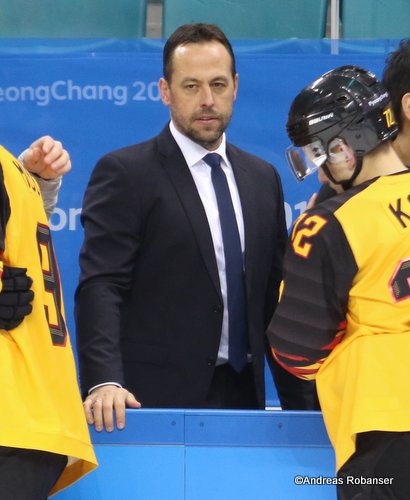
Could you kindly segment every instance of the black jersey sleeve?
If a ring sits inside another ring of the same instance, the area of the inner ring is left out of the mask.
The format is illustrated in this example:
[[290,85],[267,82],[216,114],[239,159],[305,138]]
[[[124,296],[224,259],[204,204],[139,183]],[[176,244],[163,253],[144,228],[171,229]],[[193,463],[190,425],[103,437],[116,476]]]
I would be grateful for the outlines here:
[[274,356],[280,364],[295,375],[307,379],[314,378],[318,369],[334,347],[339,343],[343,335],[349,292],[354,277],[357,271],[357,265],[344,232],[334,214],[319,206],[302,215],[295,224],[287,248],[284,263],[283,279],[280,301],[267,332]]

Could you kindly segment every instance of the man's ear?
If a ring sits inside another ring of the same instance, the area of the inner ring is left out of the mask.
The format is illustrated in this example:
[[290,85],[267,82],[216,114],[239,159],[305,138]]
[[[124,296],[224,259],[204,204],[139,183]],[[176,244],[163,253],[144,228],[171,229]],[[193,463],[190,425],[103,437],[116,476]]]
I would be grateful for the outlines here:
[[170,95],[170,89],[167,80],[163,78],[160,78],[159,83],[159,88],[163,104],[168,106],[170,103],[170,98],[169,93]]
[[238,73],[236,73],[234,79],[234,100],[236,100],[238,89],[239,81],[239,77]]
[[410,92],[404,94],[401,101],[401,109],[403,114],[406,119],[410,122]]

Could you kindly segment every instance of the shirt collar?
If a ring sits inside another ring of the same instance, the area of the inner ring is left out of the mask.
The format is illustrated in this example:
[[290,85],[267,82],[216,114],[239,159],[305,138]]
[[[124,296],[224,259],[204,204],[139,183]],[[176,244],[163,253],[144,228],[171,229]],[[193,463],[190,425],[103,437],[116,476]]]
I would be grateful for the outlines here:
[[[178,145],[184,157],[188,167],[192,167],[202,160],[204,156],[210,152],[210,151],[201,146],[177,130],[172,120],[170,121],[170,129],[171,133]],[[224,132],[222,136],[222,141],[219,147],[212,152],[220,154],[224,162],[229,165],[226,152],[226,138]]]

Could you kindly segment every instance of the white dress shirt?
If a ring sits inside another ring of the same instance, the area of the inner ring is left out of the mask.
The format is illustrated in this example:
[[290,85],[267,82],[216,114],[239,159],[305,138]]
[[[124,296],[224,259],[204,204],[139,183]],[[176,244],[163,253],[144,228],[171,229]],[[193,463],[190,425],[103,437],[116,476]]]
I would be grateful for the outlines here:
[[[210,152],[178,131],[171,120],[170,130],[184,157],[192,175],[206,213],[212,237],[215,252],[224,307],[224,311],[220,344],[217,364],[225,363],[228,359],[228,323],[227,290],[224,251],[222,234],[216,198],[211,178],[211,167],[202,158]],[[226,176],[235,212],[241,243],[242,253],[244,253],[244,230],[242,209],[239,195],[232,167],[227,157],[226,150],[226,138],[224,133],[221,144],[213,153],[217,153],[222,157],[221,166]]]

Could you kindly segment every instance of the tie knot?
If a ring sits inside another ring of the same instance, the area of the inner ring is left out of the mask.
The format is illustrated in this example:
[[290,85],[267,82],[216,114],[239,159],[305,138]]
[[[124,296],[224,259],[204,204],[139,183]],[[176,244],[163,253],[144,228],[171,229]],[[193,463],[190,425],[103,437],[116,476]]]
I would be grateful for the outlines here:
[[211,168],[218,167],[220,166],[221,160],[221,156],[217,153],[209,153],[203,157],[203,159]]

